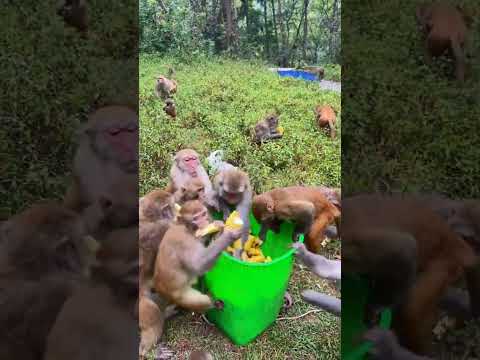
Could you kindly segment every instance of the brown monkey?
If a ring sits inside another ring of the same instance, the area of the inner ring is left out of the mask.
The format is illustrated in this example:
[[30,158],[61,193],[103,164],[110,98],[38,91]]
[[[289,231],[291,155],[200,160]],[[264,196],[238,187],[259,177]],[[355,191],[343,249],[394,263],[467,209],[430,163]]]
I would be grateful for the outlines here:
[[102,209],[97,208],[95,204],[88,208],[80,215],[54,202],[42,202],[34,205],[22,212],[14,216],[3,225],[3,236],[2,249],[0,253],[0,273],[5,276],[30,280],[38,280],[47,275],[60,273],[81,274],[88,274],[88,269],[94,257],[96,249],[91,249],[86,237],[97,225],[102,218]]
[[414,199],[376,196],[372,195],[361,195],[343,200],[343,217],[341,233],[342,241],[342,271],[349,272],[363,273],[373,277],[374,281],[380,283],[378,287],[387,293],[396,292],[399,310],[395,312],[394,327],[400,338],[401,344],[410,350],[422,355],[427,353],[431,344],[432,330],[436,317],[436,307],[440,298],[449,286],[453,284],[463,273],[466,268],[473,265],[477,260],[470,246],[453,232],[441,217],[421,202]]
[[207,205],[218,210],[218,204],[216,201],[212,187],[212,184],[205,169],[201,163],[197,152],[191,149],[186,149],[179,151],[175,154],[174,159],[170,173],[170,182],[166,189],[173,194],[177,191],[188,182],[193,179],[199,179],[203,182]]
[[210,297],[191,287],[197,279],[213,267],[219,255],[240,236],[240,231],[225,231],[206,248],[204,244],[205,239],[195,237],[196,231],[208,225],[210,221],[207,209],[201,202],[195,200],[185,203],[182,207],[176,223],[169,228],[164,236],[159,248],[155,265],[154,288],[165,299],[184,308],[194,311],[202,312],[217,306],[222,306],[218,303],[214,303]]
[[176,118],[177,113],[176,110],[176,106],[174,100],[170,98],[167,98],[165,101],[165,105],[163,108],[164,112],[173,118]]
[[123,106],[107,106],[96,111],[90,116],[88,121],[81,131],[81,137],[74,161],[73,168],[73,182],[65,197],[65,205],[75,210],[81,210],[101,197],[105,196],[110,199],[120,196],[131,197],[131,202],[136,208],[138,200],[138,115],[134,110]]
[[20,280],[6,281],[3,277],[1,281],[2,309],[0,313],[0,359],[11,359],[34,360],[43,359],[45,348],[46,339],[64,303],[81,283],[81,279],[64,273],[43,277],[39,280]]
[[153,276],[155,263],[159,245],[164,235],[174,218],[174,205],[173,196],[168,192],[161,190],[155,190],[142,197],[139,201],[139,251],[140,273],[139,283],[141,291],[145,287],[150,288]]
[[465,77],[466,66],[465,61],[464,47],[467,33],[467,28],[466,21],[459,7],[457,7],[442,1],[437,1],[429,4],[423,4],[417,7],[416,14],[418,23],[422,31],[426,36],[426,54],[428,61],[432,57],[442,56],[447,51],[452,53],[455,60],[455,72],[457,80],[463,82]]
[[261,224],[260,238],[264,239],[268,230],[271,229],[277,230],[278,224],[278,220],[289,220],[294,221],[296,225],[293,237],[293,241],[297,241],[300,234],[302,233],[306,234],[306,245],[309,250],[315,253],[320,251],[325,229],[330,224],[336,220],[340,215],[340,211],[325,197],[321,191],[314,187],[293,186],[289,187],[275,189],[254,197],[252,209],[255,217]]
[[262,120],[257,123],[254,128],[254,143],[261,143],[268,140],[278,139],[282,137],[282,133],[278,131],[279,123],[279,116],[276,114],[269,114]]
[[[153,296],[149,291],[146,291],[141,293],[139,299],[139,313],[140,343],[140,349],[139,351],[140,359],[144,359],[149,351],[160,341],[163,333],[164,321],[176,313],[175,309],[173,305],[165,305],[159,306],[158,301],[154,301]],[[171,351],[167,348],[159,345],[156,350],[156,354],[155,358],[161,358]]]
[[[248,175],[244,172],[236,168],[221,171],[215,176],[213,184],[217,202],[218,201],[220,211],[222,212],[224,221],[228,218],[231,213],[230,207],[234,207],[237,210],[243,222],[242,235],[241,239],[243,244],[248,240],[250,229],[250,215],[252,200],[252,189]],[[240,251],[237,251],[236,256],[240,257]]]
[[314,111],[317,124],[320,128],[328,128],[329,133],[331,138],[335,138],[336,134],[336,128],[335,130],[336,122],[336,112],[332,107],[328,105],[322,106],[319,105],[315,107]]
[[130,359],[138,357],[139,348],[138,333],[138,323],[135,315],[138,296],[138,227],[133,227],[128,229],[115,230],[107,238],[98,255],[99,265],[92,270],[92,283],[81,287],[66,301],[48,337],[44,360],[50,360],[71,359],[78,360]]
[[198,200],[205,204],[206,204],[205,188],[204,184],[200,178],[194,178],[188,181],[177,190],[174,195],[176,204],[177,203],[180,205],[188,201],[194,200]]
[[173,68],[169,68],[168,77],[163,76],[159,76],[156,78],[155,91],[156,95],[160,98],[164,100],[170,97],[177,92],[177,82],[173,78],[175,73]]
[[[454,232],[465,240],[474,249],[477,254],[480,254],[480,201],[471,199],[467,200],[444,200],[436,207],[436,211],[445,219],[447,223]],[[477,318],[480,317],[480,264],[477,264],[476,266],[467,270],[466,274],[466,278],[470,299],[470,304],[472,315]]]
[[88,29],[88,18],[87,5],[85,0],[60,0],[57,10],[57,14],[63,18],[66,24],[75,28],[81,32],[85,34]]

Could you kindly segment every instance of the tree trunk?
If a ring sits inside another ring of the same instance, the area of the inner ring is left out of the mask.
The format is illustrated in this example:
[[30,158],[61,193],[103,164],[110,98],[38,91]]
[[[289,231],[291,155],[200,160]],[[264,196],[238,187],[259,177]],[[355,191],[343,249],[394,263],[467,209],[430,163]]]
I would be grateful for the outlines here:
[[273,0],[271,0],[272,12],[272,18],[274,30],[275,38],[276,49],[276,53],[275,56],[278,56],[279,52],[279,41],[277,25],[276,16],[275,5],[275,1]]
[[268,17],[267,8],[268,0],[264,0],[263,4],[264,6],[264,22],[265,42],[265,50],[268,58],[269,56],[270,58],[270,43],[269,38],[268,21]]
[[302,52],[303,60],[305,61],[307,60],[307,56],[306,52],[308,35],[308,12],[309,0],[304,0],[304,14],[303,33],[303,43]]
[[278,15],[277,18],[279,25],[280,29],[281,41],[279,59],[280,66],[284,67],[288,65],[287,42],[286,44],[287,39],[285,25],[283,15],[283,11],[282,0],[277,0]]

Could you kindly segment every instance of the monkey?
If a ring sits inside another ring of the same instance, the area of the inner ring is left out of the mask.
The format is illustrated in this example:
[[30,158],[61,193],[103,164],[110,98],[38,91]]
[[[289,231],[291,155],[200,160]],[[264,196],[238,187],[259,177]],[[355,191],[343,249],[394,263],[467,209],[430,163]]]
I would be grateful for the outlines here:
[[[297,242],[292,245],[293,248],[297,250],[295,254],[300,260],[318,276],[323,278],[337,281],[341,279],[341,261],[329,260],[322,256],[308,251],[303,243]],[[337,316],[341,316],[341,300],[331,296],[313,291],[314,290],[307,290],[302,292],[302,298],[306,301]]]
[[174,100],[170,98],[168,98],[165,100],[165,104],[163,108],[164,112],[173,118],[176,118],[177,113],[176,110],[176,106]]
[[57,9],[57,15],[61,16],[64,20],[66,24],[77,29],[79,31],[84,34],[86,34],[88,30],[88,16],[87,5],[85,0],[60,0]]
[[289,220],[295,222],[295,228],[292,241],[296,242],[302,233],[306,235],[306,245],[308,250],[315,253],[320,251],[325,229],[340,216],[340,211],[324,196],[322,192],[315,187],[292,186],[288,187],[275,189],[256,196],[253,199],[252,211],[255,217],[261,224],[260,238],[265,239],[268,230],[278,228],[278,220]]
[[139,346],[138,335],[138,323],[135,316],[137,310],[139,265],[138,260],[138,227],[114,230],[108,236],[97,255],[99,262],[92,270],[91,282],[79,287],[68,299],[63,306],[47,339],[46,343],[45,360],[54,360],[67,358],[76,360],[93,359],[129,359],[138,357]]
[[[449,200],[437,201],[435,205],[437,205],[435,209],[442,217],[456,234],[464,239],[475,251],[478,255],[480,252],[480,201],[473,199],[468,199],[464,200]],[[480,263],[466,270],[466,279],[468,291],[470,299],[469,299],[471,315],[476,318],[480,318]],[[459,302],[459,306],[465,308],[465,306],[462,306],[463,299],[459,298],[456,302]]]
[[189,360],[214,360],[213,356],[209,352],[202,350],[194,350],[196,351],[192,351],[189,357]]
[[[231,212],[230,207],[234,206],[238,212],[243,223],[241,241],[243,245],[248,240],[250,229],[250,218],[249,218],[252,202],[252,189],[248,175],[244,172],[238,169],[232,169],[221,171],[215,176],[213,183],[215,193],[219,206],[221,213],[222,211],[224,221],[230,216]],[[240,251],[237,251],[235,256],[240,257]]]
[[398,339],[392,331],[377,327],[367,330],[363,336],[364,339],[373,343],[373,347],[369,351],[369,355],[375,360],[434,360],[429,357],[416,355],[398,344]]
[[335,130],[336,122],[336,112],[331,106],[327,105],[323,106],[317,105],[314,110],[316,120],[317,124],[320,128],[328,128],[331,139],[334,139],[336,136],[336,128]]
[[445,221],[435,212],[415,199],[389,197],[365,194],[344,199],[342,204],[345,214],[340,234],[342,239],[342,272],[364,274],[373,278],[374,290],[380,290],[377,300],[393,300],[398,310],[394,310],[394,328],[400,339],[401,345],[420,355],[428,353],[431,344],[432,330],[436,316],[436,305],[448,287],[464,274],[465,269],[472,266],[478,261],[471,247],[451,230]]
[[161,99],[165,100],[169,98],[177,92],[177,82],[173,78],[175,74],[173,68],[169,68],[168,77],[162,76],[158,76],[156,79],[155,90],[155,94]]
[[159,245],[168,228],[174,219],[174,200],[171,194],[163,190],[155,190],[142,197],[139,201],[139,252],[140,272],[139,285],[142,292],[145,287],[151,287],[151,282],[153,277],[155,262]]
[[80,137],[73,164],[73,181],[64,198],[64,205],[78,212],[95,201],[101,196],[106,196],[111,199],[120,195],[131,198],[131,202],[136,208],[138,200],[138,116],[136,112],[128,107],[114,105],[101,108],[92,113],[80,132]]
[[258,122],[255,126],[253,130],[253,137],[255,143],[259,144],[265,141],[270,140],[279,139],[283,137],[283,134],[278,130],[279,124],[279,116],[274,113],[268,115],[262,120]]
[[19,278],[32,281],[39,280],[44,276],[61,273],[88,275],[89,268],[95,256],[96,250],[90,247],[91,241],[87,237],[102,219],[102,211],[99,204],[93,204],[80,215],[60,204],[53,201],[46,201],[35,204],[8,220],[3,229],[4,240],[1,245],[0,258],[0,275],[5,276]]
[[466,20],[461,10],[458,6],[454,6],[442,1],[436,1],[429,4],[422,4],[417,7],[416,12],[417,22],[421,31],[426,37],[425,44],[427,61],[431,63],[431,58],[441,56],[447,51],[452,53],[455,60],[455,71],[456,79],[462,83],[465,79],[466,64],[465,59],[464,48],[467,32],[467,27]]
[[181,205],[188,201],[194,200],[198,200],[207,205],[206,201],[205,190],[205,186],[200,178],[193,178],[189,180],[176,191],[174,195],[175,201],[177,204]]
[[69,274],[61,273],[62,274],[47,275],[35,280],[16,279],[7,281],[2,277],[1,287],[2,309],[0,313],[0,358],[5,359],[12,359],[33,360],[42,359],[45,351],[45,345],[46,339],[54,324],[58,314],[66,300],[74,293],[76,288],[81,285],[83,280]]
[[208,296],[191,287],[197,279],[213,267],[219,255],[241,235],[239,230],[231,231],[225,230],[206,248],[204,244],[205,238],[196,238],[195,232],[209,224],[209,215],[206,207],[198,200],[186,202],[182,207],[177,220],[167,231],[160,244],[155,265],[154,280],[154,287],[157,293],[168,301],[181,307],[193,311],[202,312],[214,308],[222,308],[222,301],[214,301]]
[[[139,297],[139,317],[140,339],[140,344],[139,355],[141,359],[145,359],[147,354],[160,340],[162,336],[165,321],[176,313],[176,311],[173,305],[166,305],[159,307],[158,302],[154,301],[153,296],[149,291],[143,291]],[[162,358],[172,353],[169,349],[163,346],[158,346],[155,350],[156,354],[155,358]]]
[[195,151],[191,149],[183,149],[175,154],[170,173],[170,180],[165,190],[173,194],[176,192],[189,181],[193,179],[199,179],[203,182],[206,202],[208,206],[218,210],[219,206],[213,190],[212,184],[206,171],[199,159],[199,154]]

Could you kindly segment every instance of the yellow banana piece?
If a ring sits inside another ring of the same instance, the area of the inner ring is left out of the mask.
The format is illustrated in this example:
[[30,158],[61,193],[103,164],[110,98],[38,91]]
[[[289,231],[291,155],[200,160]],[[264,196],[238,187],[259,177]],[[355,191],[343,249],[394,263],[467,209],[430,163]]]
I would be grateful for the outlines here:
[[220,232],[220,227],[217,226],[212,223],[203,228],[196,231],[196,237],[201,237],[218,232],[219,230]]
[[257,255],[259,256],[254,256],[250,258],[249,259],[250,262],[253,262],[260,263],[265,261],[265,257],[262,255]]
[[260,249],[254,248],[252,248],[247,251],[248,255],[253,256],[263,255]]
[[230,246],[229,245],[226,249],[226,251],[233,254],[234,250],[234,248]]
[[250,235],[246,243],[245,242],[244,250],[248,252],[253,246],[255,239],[254,237]]
[[284,128],[282,126],[278,126],[277,129],[277,130],[282,136],[284,133]]
[[236,249],[242,249],[241,239],[237,239],[233,244],[233,248]]
[[265,258],[265,262],[271,262],[272,260],[270,256],[268,256]]
[[244,261],[249,261],[249,259],[247,254],[244,250],[241,255],[241,259]]
[[236,211],[232,212],[225,222],[225,228],[233,230],[237,230],[242,228],[244,224],[240,217],[240,214],[237,212],[239,211]]

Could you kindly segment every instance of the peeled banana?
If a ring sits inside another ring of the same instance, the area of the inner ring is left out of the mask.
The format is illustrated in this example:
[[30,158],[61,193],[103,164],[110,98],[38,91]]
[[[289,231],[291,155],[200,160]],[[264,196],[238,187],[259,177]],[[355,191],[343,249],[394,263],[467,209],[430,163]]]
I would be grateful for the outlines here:
[[196,231],[196,237],[201,237],[218,232],[221,228],[212,223],[203,228]]
[[253,262],[260,263],[271,262],[272,260],[270,256],[265,257],[260,247],[263,243],[257,236],[250,235],[243,248],[242,247],[241,239],[238,239],[230,246],[225,250],[233,256],[236,250],[242,250],[241,256],[241,260],[248,262]]

